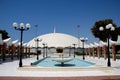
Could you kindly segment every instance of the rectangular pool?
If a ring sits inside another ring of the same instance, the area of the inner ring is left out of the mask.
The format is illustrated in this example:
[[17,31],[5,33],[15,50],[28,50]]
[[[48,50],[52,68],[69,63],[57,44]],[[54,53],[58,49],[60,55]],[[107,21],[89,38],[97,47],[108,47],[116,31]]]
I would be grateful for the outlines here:
[[90,62],[76,58],[73,58],[71,61],[67,62],[64,63],[64,66],[61,66],[61,63],[59,62],[54,61],[53,62],[52,57],[47,57],[45,58],[44,58],[33,63],[32,64],[32,65],[36,65],[38,67],[54,67],[52,68],[58,67],[74,67],[72,68],[79,67],[89,67],[95,65],[95,63]]

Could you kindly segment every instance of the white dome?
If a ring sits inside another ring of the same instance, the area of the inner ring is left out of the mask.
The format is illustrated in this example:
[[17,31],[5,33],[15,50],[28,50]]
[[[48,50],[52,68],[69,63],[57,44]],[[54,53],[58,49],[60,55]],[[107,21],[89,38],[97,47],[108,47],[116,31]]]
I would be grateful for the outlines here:
[[[59,33],[50,33],[48,34],[43,35],[36,37],[38,38],[37,39],[41,40],[42,39],[41,43],[40,41],[39,43],[39,47],[43,47],[43,43],[47,44],[48,47],[66,47],[73,46],[73,44],[77,44],[76,47],[78,46],[78,38],[75,37],[67,34]],[[28,46],[32,47],[36,47],[36,43],[35,40],[37,38],[35,38],[33,39],[32,40],[28,42]],[[79,41],[80,45],[81,47],[81,41]]]

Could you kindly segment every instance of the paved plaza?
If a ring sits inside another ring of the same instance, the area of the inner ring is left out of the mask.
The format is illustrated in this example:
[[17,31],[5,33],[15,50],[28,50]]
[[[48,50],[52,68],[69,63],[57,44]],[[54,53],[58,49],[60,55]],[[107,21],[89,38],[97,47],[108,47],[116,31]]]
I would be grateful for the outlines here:
[[[60,69],[62,70],[50,70],[46,68],[40,69],[38,69],[38,68],[34,70],[34,69],[30,67],[29,67],[31,63],[32,62],[36,61],[36,56],[33,57],[24,59],[23,60],[23,68],[19,68],[18,65],[19,67],[18,63],[19,65],[19,60],[10,61],[6,62],[1,62],[0,65],[0,76],[9,76],[28,77],[28,76],[31,77],[72,77],[87,76],[116,76],[114,75],[119,76],[120,74],[120,60],[112,61],[111,59],[111,65],[112,65],[111,67],[107,67],[107,60],[105,60],[102,58],[98,59],[97,57],[93,58],[94,57],[86,57],[86,61],[88,61],[96,63],[95,67],[85,68],[81,68],[78,70],[77,71],[73,69],[74,70],[70,69],[65,70],[67,71]],[[82,59],[82,57],[77,57],[80,58]],[[30,70],[30,68],[33,69],[33,70]],[[28,69],[28,70],[25,69],[29,68]]]

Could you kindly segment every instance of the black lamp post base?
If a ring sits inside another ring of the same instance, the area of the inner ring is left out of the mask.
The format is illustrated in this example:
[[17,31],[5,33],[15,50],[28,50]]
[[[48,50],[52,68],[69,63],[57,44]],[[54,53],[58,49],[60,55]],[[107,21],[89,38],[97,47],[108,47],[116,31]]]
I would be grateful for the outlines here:
[[39,60],[39,57],[37,55],[37,60]]
[[85,60],[85,57],[83,57],[83,60]]
[[107,64],[108,67],[111,67],[111,63],[109,61]]
[[19,65],[19,67],[22,67],[22,62],[20,62]]
[[74,57],[75,59],[75,54]]

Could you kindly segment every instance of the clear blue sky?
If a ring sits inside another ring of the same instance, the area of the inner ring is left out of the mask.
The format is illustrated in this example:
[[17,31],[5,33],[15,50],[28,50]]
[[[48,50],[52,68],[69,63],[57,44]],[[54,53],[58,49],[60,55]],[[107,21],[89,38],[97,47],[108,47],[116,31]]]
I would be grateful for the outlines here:
[[53,28],[56,27],[56,31],[60,33],[64,33],[72,35],[77,37],[77,25],[80,25],[80,37],[88,37],[90,43],[91,42],[96,41],[96,43],[98,39],[95,39],[91,32],[91,29],[96,21],[106,19],[113,19],[113,22],[119,26],[120,26],[120,0],[0,0],[0,29],[2,29],[6,30],[13,39],[14,40],[21,38],[19,37],[21,33],[17,31],[12,27],[12,23],[15,22],[22,23],[20,22],[26,23],[30,23],[31,25],[31,29],[25,32],[24,31],[24,36],[23,38],[24,42],[30,41],[30,40],[36,36],[36,31],[35,26],[37,23],[38,27],[38,35],[41,35],[53,32]]

